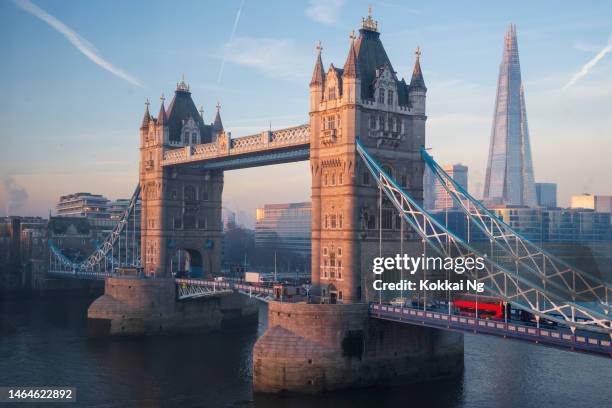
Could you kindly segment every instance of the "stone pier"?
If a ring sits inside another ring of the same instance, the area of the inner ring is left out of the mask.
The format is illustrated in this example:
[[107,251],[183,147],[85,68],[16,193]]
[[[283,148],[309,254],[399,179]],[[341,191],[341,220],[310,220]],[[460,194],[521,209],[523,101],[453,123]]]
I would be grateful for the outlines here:
[[223,294],[218,296],[177,301],[174,279],[168,278],[161,279],[121,278],[106,278],[104,295],[94,301],[88,309],[88,324],[90,334],[94,336],[107,335],[138,335],[172,333],[199,331],[214,331],[237,320],[250,319],[257,320],[257,302],[237,293]]
[[369,319],[367,304],[296,304],[271,302],[269,306],[268,329],[255,345],[253,353],[253,386],[255,392],[270,393],[288,392],[313,393],[351,388],[414,382],[461,374],[463,367],[463,334]]

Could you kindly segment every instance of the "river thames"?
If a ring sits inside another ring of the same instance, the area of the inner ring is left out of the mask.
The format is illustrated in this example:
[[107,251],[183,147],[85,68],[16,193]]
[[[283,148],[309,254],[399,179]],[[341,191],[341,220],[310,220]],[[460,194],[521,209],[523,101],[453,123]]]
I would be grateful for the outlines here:
[[77,403],[62,406],[97,407],[257,407],[374,407],[393,406],[454,407],[605,407],[612,401],[612,360],[493,338],[465,335],[465,368],[462,376],[449,380],[415,384],[389,389],[381,388],[358,390],[312,397],[252,395],[251,351],[253,344],[266,327],[266,306],[261,304],[259,324],[248,327],[227,329],[216,333],[151,337],[90,339],[87,335],[86,309],[93,299],[65,297],[49,299],[5,299],[0,301],[0,386],[68,386],[77,388]]

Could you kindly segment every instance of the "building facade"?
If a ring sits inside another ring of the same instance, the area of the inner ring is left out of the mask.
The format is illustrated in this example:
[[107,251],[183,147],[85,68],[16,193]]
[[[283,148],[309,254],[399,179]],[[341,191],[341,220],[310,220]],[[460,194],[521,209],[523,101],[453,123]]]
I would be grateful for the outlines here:
[[[433,209],[437,211],[458,208],[454,201],[449,195],[439,181],[440,180],[435,180],[434,185],[434,204]],[[468,167],[460,164],[455,164],[451,165],[446,165],[442,166],[443,170],[456,182],[464,189],[467,191],[468,187]]]
[[557,183],[536,183],[536,187],[537,205],[543,207],[557,207]]
[[492,127],[489,153],[484,185],[483,200],[487,205],[535,206],[537,202],[526,111],[524,90],[521,75],[515,25],[510,25],[506,34],[502,61],[500,66],[495,107]]
[[596,212],[605,213],[612,213],[612,196],[584,194],[582,195],[571,196],[571,208],[575,208],[590,209]]
[[301,203],[273,204],[267,204],[262,208],[256,209],[255,240],[255,246],[262,248],[271,248],[310,255],[311,251],[311,202],[303,202]]
[[80,192],[61,196],[59,201],[56,206],[57,215],[63,217],[77,217],[100,218],[102,219],[110,217],[109,206],[109,200],[102,195],[96,194],[92,194],[88,192]]

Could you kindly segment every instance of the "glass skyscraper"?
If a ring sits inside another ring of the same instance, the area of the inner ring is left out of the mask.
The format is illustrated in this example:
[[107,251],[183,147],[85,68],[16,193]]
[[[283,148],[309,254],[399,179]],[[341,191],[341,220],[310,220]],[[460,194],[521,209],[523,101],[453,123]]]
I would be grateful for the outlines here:
[[503,55],[499,73],[497,92],[491,135],[490,147],[483,196],[483,201],[488,205],[535,206],[537,203],[526,113],[524,91],[522,84],[515,25],[510,25],[506,33]]

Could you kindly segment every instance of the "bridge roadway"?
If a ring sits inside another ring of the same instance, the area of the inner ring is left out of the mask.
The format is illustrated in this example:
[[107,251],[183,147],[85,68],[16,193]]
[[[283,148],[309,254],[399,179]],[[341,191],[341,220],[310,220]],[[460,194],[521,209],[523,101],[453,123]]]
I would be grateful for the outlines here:
[[[425,310],[411,307],[400,307],[384,303],[371,303],[369,311],[371,317],[373,318],[460,332],[488,335],[511,339],[573,351],[612,357],[612,343],[609,335],[581,330],[572,333],[569,328],[561,326],[547,326],[539,328],[516,318],[505,321],[493,319],[480,319],[470,316],[449,314],[445,306],[432,306]],[[223,295],[232,291],[237,291],[248,296],[264,301],[268,301],[274,297],[274,288],[264,285],[254,285],[246,282],[229,280],[219,281],[204,279],[176,278],[179,300],[202,297]],[[50,275],[60,277],[101,280],[108,276],[117,276],[116,274],[97,272],[73,272],[49,271]]]
[[370,308],[370,316],[379,319],[454,331],[488,335],[517,340],[568,350],[612,357],[612,349],[610,336],[604,334],[577,330],[573,335],[569,328],[558,326],[535,327],[517,319],[511,319],[507,322],[495,319],[479,319],[469,316],[448,314],[448,311],[437,308],[424,310],[411,307],[400,307],[383,303],[371,303]]

